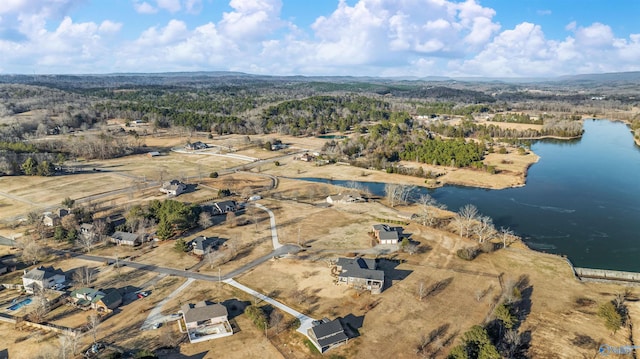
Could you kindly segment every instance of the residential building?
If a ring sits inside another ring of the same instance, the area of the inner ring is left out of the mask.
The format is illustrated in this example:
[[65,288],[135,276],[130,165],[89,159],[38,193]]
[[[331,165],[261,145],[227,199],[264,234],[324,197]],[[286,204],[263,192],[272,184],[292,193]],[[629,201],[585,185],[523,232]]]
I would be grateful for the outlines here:
[[109,241],[117,245],[121,245],[136,246],[142,244],[142,236],[137,234],[119,231],[115,231],[109,238]]
[[197,141],[193,143],[188,143],[185,145],[185,149],[190,150],[196,150],[205,149],[209,147],[208,145],[200,141]]
[[348,337],[345,333],[344,329],[339,319],[334,319],[332,322],[327,319],[323,319],[323,322],[317,325],[312,327],[308,330],[308,334],[313,343],[321,353],[323,353],[331,349],[344,344],[348,342]]
[[69,214],[69,211],[66,209],[59,209],[54,212],[47,212],[43,213],[43,224],[47,226],[52,227],[59,225],[60,225],[61,221],[61,219]]
[[333,195],[326,198],[327,203],[332,204],[339,204],[352,203],[365,202],[364,198],[360,196],[355,196],[348,194],[340,194],[336,195]]
[[92,288],[87,288],[85,287],[72,291],[70,295],[70,300],[74,302],[78,306],[84,308],[91,308],[103,313],[111,313],[116,308],[122,304],[122,297],[118,290],[113,289],[107,292]]
[[233,330],[228,320],[228,310],[220,303],[213,304],[202,301],[195,304],[186,304],[182,306],[181,311],[189,339],[191,343],[195,343],[217,338],[229,336],[233,334]]
[[187,187],[186,184],[174,179],[175,180],[168,181],[163,183],[162,188],[161,186],[160,191],[168,195],[169,196],[177,196],[185,191]]
[[213,203],[212,213],[215,215],[225,214],[229,212],[235,212],[237,209],[237,204],[234,200],[230,200],[228,201],[224,201]]
[[38,290],[48,289],[54,286],[54,285],[64,283],[66,280],[66,275],[62,270],[49,267],[40,266],[27,272],[26,269],[22,278],[24,289],[29,293],[33,293]]
[[403,227],[392,227],[388,225],[384,224],[377,224],[373,226],[373,232],[376,239],[382,244],[398,244],[402,237]]
[[214,237],[199,236],[194,239],[191,243],[192,247],[192,253],[199,255],[203,255],[212,250],[216,246],[218,242],[218,238]]
[[360,258],[339,258],[336,263],[336,268],[339,272],[338,277],[338,284],[346,284],[357,289],[369,290],[373,294],[380,294],[384,285],[384,271],[377,269],[376,259],[367,259],[359,257]]

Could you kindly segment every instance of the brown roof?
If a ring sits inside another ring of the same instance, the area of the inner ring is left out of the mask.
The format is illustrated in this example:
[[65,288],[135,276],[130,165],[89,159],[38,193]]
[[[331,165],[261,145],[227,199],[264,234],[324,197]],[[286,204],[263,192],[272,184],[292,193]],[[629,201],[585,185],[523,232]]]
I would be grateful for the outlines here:
[[216,304],[209,304],[203,301],[194,304],[186,304],[181,307],[182,311],[184,315],[185,322],[188,323],[207,320],[216,317],[227,316],[228,314],[227,308],[218,303]]

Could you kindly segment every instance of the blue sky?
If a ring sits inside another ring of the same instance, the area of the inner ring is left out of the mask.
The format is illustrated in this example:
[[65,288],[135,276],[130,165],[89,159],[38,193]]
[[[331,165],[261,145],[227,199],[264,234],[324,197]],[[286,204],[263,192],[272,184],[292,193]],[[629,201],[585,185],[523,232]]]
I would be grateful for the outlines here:
[[11,0],[0,0],[0,73],[99,73],[189,71],[239,71],[257,74],[300,75],[416,76],[547,77],[562,75],[640,70],[640,0],[362,0]]

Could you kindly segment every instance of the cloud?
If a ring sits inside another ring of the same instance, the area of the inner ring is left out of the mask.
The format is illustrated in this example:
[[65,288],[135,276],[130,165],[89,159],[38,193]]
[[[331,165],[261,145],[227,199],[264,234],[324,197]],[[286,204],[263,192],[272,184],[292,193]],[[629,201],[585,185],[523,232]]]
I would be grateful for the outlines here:
[[157,3],[157,7],[168,11],[171,13],[175,13],[181,10],[182,8],[180,0],[156,0]]
[[154,14],[158,12],[158,9],[154,7],[150,4],[146,2],[139,3],[138,1],[134,1],[133,5],[136,12],[140,13],[141,14]]
[[122,23],[119,23],[113,22],[109,20],[104,20],[100,25],[98,29],[100,33],[110,34],[119,32],[122,27]]
[[229,5],[235,11],[223,13],[223,18],[219,25],[220,31],[229,37],[238,40],[256,40],[263,39],[285,24],[279,17],[282,6],[282,0],[230,0]]

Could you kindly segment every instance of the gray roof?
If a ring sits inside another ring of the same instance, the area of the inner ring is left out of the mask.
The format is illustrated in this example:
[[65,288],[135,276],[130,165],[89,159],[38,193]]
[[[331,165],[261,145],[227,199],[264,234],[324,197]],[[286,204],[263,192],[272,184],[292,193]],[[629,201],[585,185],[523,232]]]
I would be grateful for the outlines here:
[[228,316],[228,312],[226,308],[222,305],[218,303],[216,304],[208,304],[204,301],[200,301],[194,305],[189,303],[182,306],[182,310],[186,324],[188,323],[207,320],[215,317]]
[[398,240],[399,238],[399,233],[396,231],[380,231],[379,234],[379,239],[382,240]]
[[23,277],[24,278],[40,281],[50,278],[56,275],[60,275],[64,276],[66,274],[62,270],[58,269],[54,269],[53,267],[45,267],[42,266],[35,268],[25,274]]
[[342,325],[338,319],[320,324],[311,328],[316,339],[318,343],[322,348],[333,345],[348,339],[347,335],[344,332]]
[[384,271],[380,270],[375,270],[376,266],[376,263],[374,259],[357,258],[338,258],[337,265],[341,267],[342,271],[339,276],[342,277],[350,277],[375,280],[384,281]]
[[113,309],[122,302],[122,297],[118,290],[112,290],[112,291],[108,293],[103,295],[98,299],[96,300],[102,300],[103,304],[107,306],[108,308]]
[[134,242],[139,238],[139,235],[132,233],[125,232],[119,231],[115,231],[111,236],[113,239],[121,241]]
[[216,243],[217,239],[216,237],[209,237],[199,236],[194,239],[192,243],[193,249],[204,251],[209,247],[213,246]]

